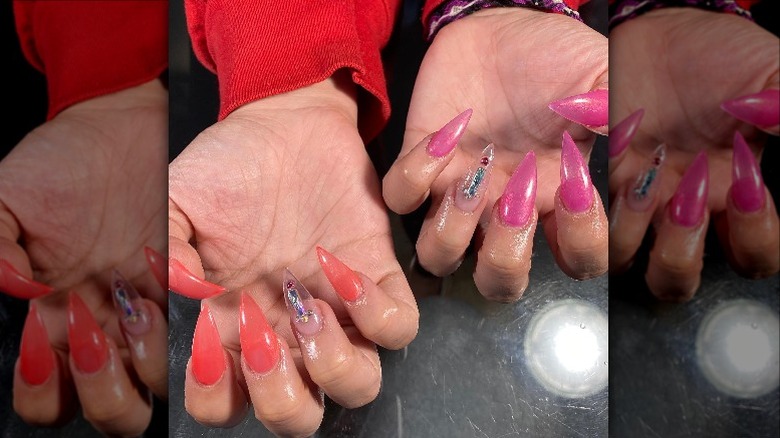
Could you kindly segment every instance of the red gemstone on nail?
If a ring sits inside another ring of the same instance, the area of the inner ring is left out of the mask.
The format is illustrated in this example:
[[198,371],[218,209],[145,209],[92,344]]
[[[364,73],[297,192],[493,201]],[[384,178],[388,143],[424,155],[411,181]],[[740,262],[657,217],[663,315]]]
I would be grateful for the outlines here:
[[485,156],[483,156],[480,161],[483,166],[487,166],[489,163],[489,158]]

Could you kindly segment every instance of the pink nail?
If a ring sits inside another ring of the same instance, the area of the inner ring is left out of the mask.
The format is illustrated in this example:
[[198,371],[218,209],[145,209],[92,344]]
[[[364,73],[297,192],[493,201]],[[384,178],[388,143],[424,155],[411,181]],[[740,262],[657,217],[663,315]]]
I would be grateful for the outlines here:
[[572,96],[550,103],[549,108],[565,118],[579,124],[592,127],[597,127],[607,125],[609,120],[608,113],[608,90],[604,89],[600,89],[583,94]]
[[776,126],[780,123],[780,90],[775,89],[773,90],[765,90],[761,92],[744,96],[728,101],[722,103],[720,108],[736,118],[743,121],[761,128],[766,128]]
[[499,214],[501,219],[506,225],[514,227],[521,227],[527,224],[533,213],[535,206],[537,176],[536,161],[534,152],[530,150],[516,168],[509,180],[502,196],[499,201]]
[[676,192],[672,198],[670,204],[672,221],[680,226],[691,227],[698,225],[703,218],[708,198],[708,164],[705,152],[700,152],[686,171],[679,183]]
[[611,158],[620,155],[630,143],[636,132],[640,124],[644,114],[644,109],[639,109],[631,114],[626,118],[611,129],[609,133],[609,157]]
[[646,211],[652,204],[655,198],[659,188],[658,178],[665,159],[665,155],[666,147],[664,143],[657,147],[651,160],[644,170],[638,177],[632,189],[626,195],[626,204],[632,209],[636,211]]
[[456,187],[455,198],[455,205],[464,212],[473,212],[478,206],[488,186],[494,159],[494,146],[491,142],[483,151],[478,161],[471,167],[460,185]]
[[443,157],[453,150],[464,133],[472,115],[472,109],[467,109],[449,122],[432,136],[427,146],[427,150],[428,154],[434,157]]
[[760,172],[759,167],[751,151],[742,135],[737,131],[734,136],[734,145],[733,156],[731,196],[736,207],[741,211],[747,213],[758,211],[763,208],[765,200],[765,193],[763,181]]
[[568,132],[564,131],[563,136],[560,173],[561,183],[559,192],[561,200],[566,209],[574,213],[578,213],[583,212],[589,209],[593,203],[593,190],[587,166],[584,160],[572,138]]

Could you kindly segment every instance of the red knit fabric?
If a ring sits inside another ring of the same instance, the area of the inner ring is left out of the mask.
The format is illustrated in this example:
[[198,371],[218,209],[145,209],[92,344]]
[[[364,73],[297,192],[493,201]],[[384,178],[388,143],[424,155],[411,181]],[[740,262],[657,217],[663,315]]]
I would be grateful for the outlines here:
[[[448,0],[426,0],[423,8],[422,19],[423,24],[427,26],[428,19],[432,12],[443,3],[444,3]],[[572,9],[577,10],[583,4],[590,0],[565,0],[566,5]]]
[[15,21],[23,52],[28,61],[46,76],[49,104],[47,118],[51,119],[62,110],[78,102],[147,82],[159,76],[167,67],[168,1],[126,1],[114,2],[100,1],[14,1]]

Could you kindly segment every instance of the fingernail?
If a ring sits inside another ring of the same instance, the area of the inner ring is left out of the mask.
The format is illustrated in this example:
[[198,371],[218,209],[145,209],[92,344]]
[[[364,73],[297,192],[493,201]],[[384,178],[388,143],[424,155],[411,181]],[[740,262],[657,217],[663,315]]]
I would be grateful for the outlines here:
[[203,304],[196,325],[193,337],[191,369],[195,378],[201,385],[210,386],[218,382],[224,373],[226,368],[226,363],[223,349],[217,328],[209,307],[207,304]]
[[509,226],[516,227],[522,227],[527,224],[533,213],[535,206],[537,175],[535,153],[530,150],[516,168],[511,176],[499,201],[499,215],[503,223]]
[[629,207],[636,211],[645,211],[652,204],[658,189],[657,181],[661,167],[665,160],[665,152],[666,148],[665,144],[661,144],[655,149],[651,162],[647,165],[645,169],[638,177],[633,187],[626,195],[626,202]]
[[41,385],[47,381],[54,370],[55,364],[55,356],[50,344],[46,329],[35,305],[31,303],[29,309],[24,326],[21,339],[19,360],[20,364],[20,374],[22,378],[28,385],[35,386]]
[[734,143],[732,173],[733,180],[731,190],[732,199],[736,207],[741,211],[745,213],[755,212],[763,208],[765,200],[765,192],[762,178],[759,167],[751,151],[740,132],[736,132],[734,138]]
[[316,249],[320,265],[329,281],[339,295],[345,300],[351,302],[356,301],[361,295],[363,291],[363,285],[358,275],[354,273],[351,269],[334,256],[322,248],[317,245]]
[[758,93],[742,96],[732,100],[721,103],[721,109],[738,119],[761,128],[766,128],[776,126],[780,123],[780,90],[774,89],[770,90],[765,90]]
[[240,322],[239,326],[241,353],[250,369],[257,373],[263,374],[268,372],[275,367],[280,358],[279,343],[276,335],[257,303],[247,293],[242,293],[240,307]]
[[111,286],[114,305],[118,313],[120,323],[126,334],[131,336],[136,335],[142,335],[148,332],[151,327],[151,321],[147,310],[142,298],[134,287],[115,269],[112,274]]
[[44,284],[35,281],[19,273],[10,263],[5,260],[0,260],[0,290],[14,297],[24,299],[30,299],[42,296],[52,292],[54,288]]
[[87,374],[94,373],[102,369],[108,358],[108,346],[104,333],[83,301],[76,293],[70,292],[69,297],[68,322],[68,338],[70,353],[78,370]]
[[455,195],[455,205],[464,212],[473,212],[479,205],[482,197],[487,189],[490,177],[490,173],[493,166],[494,154],[494,146],[491,142],[483,151],[479,159],[469,170],[465,176],[462,183],[457,187]]
[[190,298],[197,299],[202,299],[214,296],[224,292],[226,289],[220,286],[201,279],[192,274],[182,263],[175,259],[170,259],[168,272],[169,280],[169,288],[173,291]]
[[704,152],[700,152],[686,171],[680,181],[675,194],[671,200],[671,218],[673,222],[679,225],[687,227],[692,227],[698,225],[701,221],[704,215],[708,197],[708,166],[706,154]]
[[161,287],[166,288],[168,287],[168,281],[166,269],[167,262],[166,258],[156,251],[149,247],[144,247],[144,250],[147,262],[153,274]]
[[283,280],[283,288],[288,309],[290,312],[292,322],[298,332],[304,335],[310,336],[319,332],[322,327],[322,317],[318,308],[311,295],[298,279],[287,269],[285,269]]
[[609,133],[609,157],[611,158],[619,155],[627,148],[635,134],[640,124],[644,114],[644,109],[639,109],[630,115],[611,129]]
[[586,93],[569,97],[549,103],[549,108],[560,115],[569,120],[582,125],[593,127],[598,127],[607,125],[609,121],[608,114],[608,90],[604,89],[600,89]]
[[453,150],[464,133],[472,115],[472,109],[467,109],[449,122],[432,136],[427,146],[427,150],[428,154],[434,157],[443,157]]
[[587,166],[578,148],[569,133],[564,131],[563,135],[560,174],[561,183],[559,192],[562,203],[570,212],[577,213],[583,212],[589,209],[593,203],[593,190]]

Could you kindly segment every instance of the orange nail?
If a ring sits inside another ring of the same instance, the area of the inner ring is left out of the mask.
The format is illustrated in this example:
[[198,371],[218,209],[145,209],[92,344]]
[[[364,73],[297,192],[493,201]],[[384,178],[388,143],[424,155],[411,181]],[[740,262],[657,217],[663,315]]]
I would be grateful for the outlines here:
[[359,298],[363,291],[363,285],[358,275],[354,273],[351,269],[331,254],[319,246],[316,248],[319,262],[327,278],[338,294],[346,301],[354,301]]

